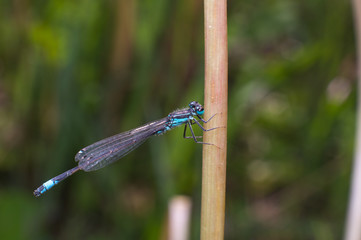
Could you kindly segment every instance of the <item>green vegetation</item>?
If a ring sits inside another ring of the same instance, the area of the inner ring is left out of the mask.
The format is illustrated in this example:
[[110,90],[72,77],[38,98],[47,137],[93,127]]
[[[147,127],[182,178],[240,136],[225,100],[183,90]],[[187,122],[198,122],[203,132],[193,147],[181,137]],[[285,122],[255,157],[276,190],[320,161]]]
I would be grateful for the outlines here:
[[[152,138],[138,149],[111,166],[95,172],[77,173],[38,199],[32,196],[32,191],[45,181],[75,166],[74,156],[79,149],[100,139],[162,117],[176,108],[184,107],[192,100],[203,102],[204,67],[203,8],[201,1],[84,1],[7,1],[3,0],[0,11],[0,239],[158,239],[164,234],[168,199],[181,193],[193,198],[192,239],[199,239],[202,147],[189,140],[182,139],[183,129],[178,129],[157,138]],[[354,37],[350,1],[299,1],[281,0],[245,1],[229,1],[229,95],[228,152],[225,239],[322,239],[329,240],[342,238],[347,205],[355,132],[356,75]]]

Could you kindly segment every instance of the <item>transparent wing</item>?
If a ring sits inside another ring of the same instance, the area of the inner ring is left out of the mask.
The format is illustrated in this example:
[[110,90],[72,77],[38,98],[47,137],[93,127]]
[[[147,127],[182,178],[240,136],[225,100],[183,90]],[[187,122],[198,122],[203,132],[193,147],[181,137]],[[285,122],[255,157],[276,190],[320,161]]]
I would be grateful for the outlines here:
[[159,120],[149,123],[137,128],[107,138],[99,141],[82,149],[76,154],[75,159],[78,163],[80,168],[85,171],[94,171],[104,167],[120,159],[139,146],[146,141],[149,137],[162,132],[165,130],[165,125],[167,121],[167,117]]

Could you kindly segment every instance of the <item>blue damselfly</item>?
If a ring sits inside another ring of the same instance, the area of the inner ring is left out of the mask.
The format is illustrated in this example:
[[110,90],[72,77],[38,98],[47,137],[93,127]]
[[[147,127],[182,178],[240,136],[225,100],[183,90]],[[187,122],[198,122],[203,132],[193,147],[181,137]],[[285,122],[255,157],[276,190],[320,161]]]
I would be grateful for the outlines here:
[[[195,101],[191,101],[188,108],[177,110],[171,113],[166,117],[146,124],[140,127],[115,135],[99,141],[82,149],[75,155],[75,160],[79,165],[47,181],[34,191],[34,195],[37,197],[39,196],[79,170],[83,170],[87,172],[100,169],[120,159],[139,146],[143,143],[150,137],[156,135],[160,135],[174,128],[183,124],[185,125],[183,135],[184,138],[192,138],[197,143],[210,144],[198,141],[191,126],[196,123],[203,131],[209,131],[214,129],[205,129],[197,119],[204,123],[206,123],[213,118],[214,115],[206,121],[201,117],[204,113],[204,109],[202,105]],[[192,136],[186,136],[186,131],[188,125]]]

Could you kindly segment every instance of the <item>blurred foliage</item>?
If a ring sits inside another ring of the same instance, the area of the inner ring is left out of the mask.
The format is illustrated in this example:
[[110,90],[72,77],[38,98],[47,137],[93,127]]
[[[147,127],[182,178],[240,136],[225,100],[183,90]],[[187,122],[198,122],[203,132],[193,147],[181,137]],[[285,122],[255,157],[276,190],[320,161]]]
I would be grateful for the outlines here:
[[[172,196],[180,194],[191,196],[193,200],[192,239],[199,239],[201,179],[201,146],[182,138],[182,129],[178,129],[157,138],[152,139],[117,163],[96,172],[76,174],[39,199],[32,196],[32,191],[46,180],[74,166],[73,157],[79,149],[100,139],[164,116],[176,108],[185,106],[192,100],[203,102],[204,57],[203,6],[201,1],[130,0],[110,1],[3,1],[0,11],[0,239],[158,239],[164,235],[168,201]],[[288,0],[234,1],[229,3],[229,109],[227,194],[225,239],[340,239],[343,232],[352,163],[355,122],[355,52],[350,1],[324,0],[292,1]]]

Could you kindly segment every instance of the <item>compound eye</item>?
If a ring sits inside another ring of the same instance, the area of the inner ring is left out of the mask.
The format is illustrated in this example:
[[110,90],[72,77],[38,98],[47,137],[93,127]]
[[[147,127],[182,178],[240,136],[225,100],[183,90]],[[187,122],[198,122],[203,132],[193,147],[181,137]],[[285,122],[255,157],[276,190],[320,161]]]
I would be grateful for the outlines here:
[[191,101],[193,102],[189,103],[189,107],[193,109],[195,108],[196,102],[195,101]]

